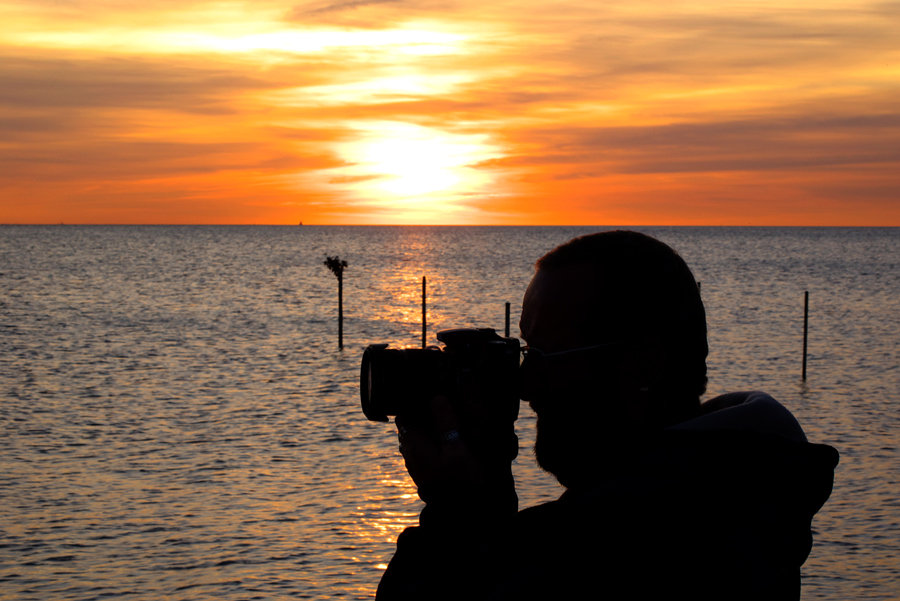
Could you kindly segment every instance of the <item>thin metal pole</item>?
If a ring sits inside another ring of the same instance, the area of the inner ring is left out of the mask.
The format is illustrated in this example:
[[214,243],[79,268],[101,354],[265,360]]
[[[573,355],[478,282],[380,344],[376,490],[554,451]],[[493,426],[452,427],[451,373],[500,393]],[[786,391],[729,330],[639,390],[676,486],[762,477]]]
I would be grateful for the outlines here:
[[805,381],[807,374],[807,356],[808,334],[808,319],[809,297],[809,292],[805,290],[804,297],[804,313],[803,336],[803,346],[802,369],[802,380]]
[[505,337],[510,337],[510,302],[505,302]]
[[426,309],[426,278],[427,277],[423,276],[422,281],[422,348],[426,348],[426,334],[427,330]]

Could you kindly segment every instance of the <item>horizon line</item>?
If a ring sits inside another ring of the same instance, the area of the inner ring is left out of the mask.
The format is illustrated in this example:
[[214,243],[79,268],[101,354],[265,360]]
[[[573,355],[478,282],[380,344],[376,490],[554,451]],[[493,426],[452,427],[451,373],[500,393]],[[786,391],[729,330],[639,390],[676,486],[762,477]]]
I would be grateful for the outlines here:
[[0,223],[0,227],[7,226],[113,226],[136,227],[142,226],[153,227],[284,227],[292,228],[311,227],[627,227],[631,228],[650,227],[764,227],[771,228],[775,227],[834,228],[896,228],[900,225],[821,225],[809,224],[805,225],[791,224],[672,224],[659,223],[655,224],[530,224],[445,224],[423,223],[418,224],[402,223],[381,223],[377,224],[355,223],[313,223],[307,224],[261,223],[63,223],[40,222],[42,223]]

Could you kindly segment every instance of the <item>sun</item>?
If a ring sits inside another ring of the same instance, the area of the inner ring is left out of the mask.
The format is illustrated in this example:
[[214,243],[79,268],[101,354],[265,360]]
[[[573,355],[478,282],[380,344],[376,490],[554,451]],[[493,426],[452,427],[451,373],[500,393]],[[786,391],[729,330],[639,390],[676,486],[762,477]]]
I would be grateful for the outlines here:
[[372,170],[386,177],[377,185],[382,191],[401,196],[419,195],[449,189],[460,183],[461,177],[457,169],[468,161],[470,149],[439,139],[400,138],[379,140],[370,144],[366,150],[367,161]]
[[498,148],[490,142],[487,134],[475,133],[453,133],[413,124],[390,122],[371,123],[361,132],[358,140],[344,149],[343,153],[352,165],[342,170],[343,181],[376,203],[396,206],[399,210],[408,211],[412,203],[427,200],[431,210],[449,209],[454,199],[473,194],[490,184],[490,177],[474,166],[481,161],[502,156]]

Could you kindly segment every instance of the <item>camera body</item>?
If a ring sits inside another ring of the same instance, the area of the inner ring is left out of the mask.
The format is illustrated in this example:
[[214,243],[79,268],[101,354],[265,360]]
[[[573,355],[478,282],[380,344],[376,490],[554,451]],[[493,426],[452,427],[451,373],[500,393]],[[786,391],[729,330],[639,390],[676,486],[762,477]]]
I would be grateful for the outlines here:
[[518,413],[519,398],[518,373],[520,362],[520,345],[518,339],[501,337],[491,328],[446,329],[437,333],[437,338],[445,347],[430,347],[423,349],[389,349],[387,344],[375,344],[368,346],[363,354],[360,377],[360,393],[362,410],[369,420],[386,422],[391,415],[428,411],[428,402],[436,395],[446,395],[453,401],[474,404],[490,404],[491,413],[501,413],[514,421]]

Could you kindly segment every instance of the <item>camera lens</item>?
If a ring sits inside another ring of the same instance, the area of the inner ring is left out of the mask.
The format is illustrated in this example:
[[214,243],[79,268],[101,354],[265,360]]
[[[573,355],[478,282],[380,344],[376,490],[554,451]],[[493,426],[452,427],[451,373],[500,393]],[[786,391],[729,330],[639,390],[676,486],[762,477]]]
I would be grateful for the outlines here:
[[369,345],[364,352],[360,375],[360,391],[362,411],[370,421],[388,421],[388,416],[393,416],[405,411],[422,411],[427,405],[426,401],[439,392],[441,385],[445,382],[447,373],[454,373],[446,364],[447,354],[437,348],[417,349],[388,349],[386,344]]
[[383,380],[383,369],[376,370],[375,365],[380,362],[379,358],[386,353],[387,344],[375,344],[366,348],[363,355],[360,374],[360,388],[361,406],[364,413],[369,420],[387,422],[388,418],[387,414],[377,402],[381,393],[381,385],[379,379]]

